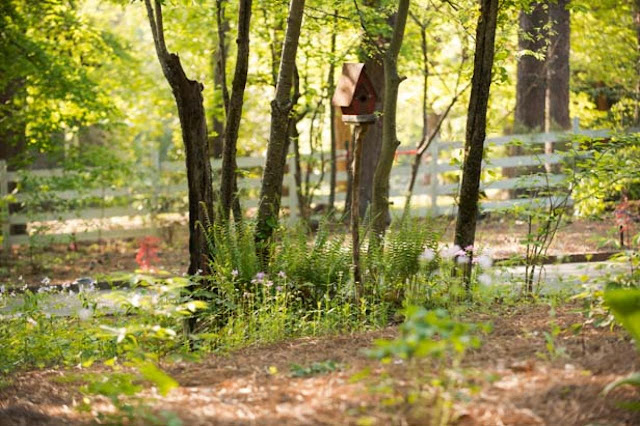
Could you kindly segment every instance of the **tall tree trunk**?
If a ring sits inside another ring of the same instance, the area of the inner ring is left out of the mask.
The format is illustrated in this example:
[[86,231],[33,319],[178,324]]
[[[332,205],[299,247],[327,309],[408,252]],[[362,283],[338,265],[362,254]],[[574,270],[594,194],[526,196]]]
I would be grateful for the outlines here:
[[548,87],[549,109],[549,119],[551,127],[566,130],[571,128],[571,122],[569,108],[570,80],[570,67],[569,63],[570,49],[570,11],[568,10],[569,0],[557,0],[557,3],[549,3],[549,16],[552,26],[548,58]]
[[[335,108],[329,101],[329,106],[330,116],[329,120],[330,126],[330,182],[329,205],[329,212],[333,213],[335,209],[335,199],[337,180],[337,145],[335,123],[336,117]],[[337,28],[338,10],[334,10],[330,49],[331,56],[328,80],[328,92],[329,96],[332,96],[335,90],[335,70],[336,66],[335,61],[336,48]]]
[[[244,93],[247,79],[250,43],[249,42],[252,0],[241,0],[239,6],[237,44],[237,57],[231,95],[227,112],[227,117],[224,142],[221,183],[221,207],[223,216],[225,220],[229,219],[231,209],[234,204],[239,205],[237,189],[236,158],[238,133],[242,114]],[[237,222],[241,219],[241,213],[234,212],[234,216]]]
[[[363,138],[363,145],[367,149],[363,149],[361,161],[362,166],[360,171],[359,202],[360,217],[364,218],[373,196],[374,175],[379,159],[382,146],[383,130],[382,120],[378,119],[375,123],[370,124]],[[372,57],[368,58],[365,62],[365,68],[370,79],[378,95],[376,107],[376,111],[383,111],[385,91],[385,81],[383,59],[380,53],[374,52]]]
[[389,188],[390,174],[396,150],[400,142],[397,140],[396,121],[397,102],[399,85],[402,79],[398,74],[398,66],[397,61],[400,49],[402,45],[409,7],[409,0],[399,0],[391,42],[384,56],[384,67],[385,85],[383,118],[382,122],[383,130],[381,151],[375,171],[374,177],[371,216],[372,222],[372,240],[376,245],[386,229],[389,212]]
[[634,17],[634,21],[636,29],[637,41],[637,45],[636,72],[637,76],[636,93],[635,105],[634,114],[634,126],[638,126],[640,123],[640,0],[635,0]]
[[224,118],[228,112],[229,97],[228,93],[226,77],[227,41],[226,34],[229,28],[229,24],[224,12],[224,4],[225,0],[216,0],[217,45],[213,57],[214,85],[214,90],[219,98],[215,98],[214,107],[212,110],[212,125],[215,135],[211,138],[210,151],[211,155],[215,158],[221,158],[224,144]]
[[275,96],[271,104],[271,125],[266,162],[263,173],[255,238],[256,238],[258,253],[264,266],[268,263],[268,244],[278,221],[285,163],[287,152],[289,115],[292,108],[291,93],[295,63],[303,15],[305,0],[291,0],[284,44],[282,51]]
[[207,136],[207,127],[202,94],[203,86],[200,82],[188,79],[176,54],[168,52],[165,44],[161,5],[161,0],[155,0],[155,8],[151,5],[151,0],[145,0],[146,9],[153,36],[156,51],[163,73],[171,88],[177,105],[186,155],[186,162],[188,186],[189,212],[189,246],[190,260],[188,273],[192,275],[200,271],[207,273],[209,266],[209,249],[204,227],[213,219],[213,195]]
[[[515,132],[545,129],[546,77],[545,58],[540,59],[530,54],[524,54],[518,62],[517,69],[516,103],[515,114]],[[543,2],[537,2],[532,5],[531,13],[521,11],[519,19],[520,31],[518,44],[520,51],[528,51],[538,54],[545,55],[546,40],[544,28],[548,21],[548,11]]]
[[[486,132],[487,110],[491,83],[499,0],[482,0],[481,9],[476,35],[476,44],[471,92],[467,117],[465,144],[465,154],[455,233],[455,243],[461,247],[473,246],[475,239],[481,169]],[[471,261],[465,267],[465,283],[469,289],[471,271]]]

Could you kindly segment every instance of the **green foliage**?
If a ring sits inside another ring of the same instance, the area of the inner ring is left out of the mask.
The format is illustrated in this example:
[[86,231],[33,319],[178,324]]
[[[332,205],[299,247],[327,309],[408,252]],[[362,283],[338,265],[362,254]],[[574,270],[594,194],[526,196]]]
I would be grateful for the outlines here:
[[453,320],[446,311],[438,309],[430,311],[420,307],[409,307],[406,312],[406,320],[400,327],[400,336],[392,341],[382,340],[375,343],[377,347],[370,352],[371,356],[380,359],[396,357],[403,359],[434,357],[440,358],[449,355],[453,355],[461,358],[467,349],[479,347],[480,339],[476,334],[483,331],[488,331],[489,327],[483,324],[467,324]]
[[302,377],[307,377],[332,372],[341,369],[341,365],[329,359],[328,361],[319,362],[315,362],[310,365],[306,367],[302,366],[298,364],[292,364],[290,368],[292,378],[293,377],[299,378]]
[[621,323],[633,338],[638,349],[640,351],[640,288],[633,288],[631,289],[615,289],[609,290],[604,293],[604,298],[605,302],[611,309],[617,321]]
[[575,182],[574,190],[577,210],[582,214],[598,216],[613,209],[622,200],[625,195],[632,199],[640,199],[640,136],[636,134],[616,136],[606,140],[584,140],[580,142],[582,154],[577,160],[575,170],[571,180]]

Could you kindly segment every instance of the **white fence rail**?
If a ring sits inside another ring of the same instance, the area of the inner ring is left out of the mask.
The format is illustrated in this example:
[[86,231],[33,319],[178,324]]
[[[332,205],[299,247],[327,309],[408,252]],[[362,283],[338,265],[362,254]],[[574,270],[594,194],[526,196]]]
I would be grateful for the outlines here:
[[[20,185],[25,176],[43,178],[64,177],[67,172],[61,169],[9,172],[5,162],[0,161],[0,215],[4,252],[12,246],[29,243],[34,238],[45,238],[49,241],[88,241],[111,238],[139,237],[156,233],[161,224],[157,214],[185,214],[185,210],[158,209],[158,197],[168,196],[185,200],[187,195],[186,176],[176,182],[163,184],[163,175],[184,173],[184,162],[157,162],[153,174],[158,178],[142,189],[133,187],[54,191],[51,195],[54,200],[77,200],[90,198],[98,200],[97,205],[85,208],[58,212],[44,210],[39,213],[30,213],[8,208],[10,204],[18,205],[29,200],[35,194],[9,189]],[[424,159],[412,196],[412,214],[417,215],[433,215],[452,214],[455,210],[455,199],[458,189],[456,178],[460,173],[463,143],[434,141]],[[518,141],[526,145],[566,142],[576,135],[592,137],[607,137],[610,131],[581,131],[576,124],[572,132],[516,135],[487,139],[486,144],[490,152]],[[563,175],[504,177],[498,171],[492,179],[483,179],[481,190],[497,192],[517,188],[537,188],[562,182]],[[563,156],[557,153],[507,156],[505,148],[502,156],[491,155],[483,164],[483,170],[487,171],[509,167],[553,165],[562,161]],[[243,175],[239,181],[239,188],[246,191],[241,201],[244,208],[257,207],[261,171],[265,159],[257,157],[244,157],[237,160],[239,169],[253,170],[253,174]],[[392,169],[390,196],[393,209],[403,209],[411,171],[411,163],[400,157]],[[293,174],[294,166],[293,158],[289,158],[281,206],[288,211],[291,221],[296,219],[298,207]],[[11,230],[16,225],[34,228],[43,223],[69,224],[76,223],[75,228],[63,227],[63,231],[12,235]],[[535,201],[528,199],[503,199],[483,202],[481,208],[492,209]],[[128,218],[125,224],[108,229],[83,225],[85,221],[111,219]],[[327,171],[314,196],[314,204],[327,203],[329,193],[328,172]],[[131,201],[119,206],[110,206],[109,201],[118,197]],[[310,184],[318,183],[321,173],[318,169],[310,178]],[[339,171],[337,177],[338,183],[347,181],[347,172]],[[215,173],[221,169],[221,160],[212,160],[212,168]],[[343,204],[346,194],[342,191],[336,193],[336,201]]]

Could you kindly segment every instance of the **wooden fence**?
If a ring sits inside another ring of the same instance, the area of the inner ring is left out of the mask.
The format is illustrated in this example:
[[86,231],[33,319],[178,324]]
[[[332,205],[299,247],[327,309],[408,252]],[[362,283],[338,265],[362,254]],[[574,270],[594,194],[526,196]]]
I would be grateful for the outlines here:
[[[100,187],[87,190],[54,191],[51,195],[54,200],[78,200],[90,198],[95,201],[90,207],[58,211],[41,211],[37,213],[27,213],[20,210],[10,212],[8,199],[14,204],[26,201],[35,194],[17,189],[24,178],[49,178],[64,177],[67,172],[61,169],[22,171],[7,171],[6,162],[0,161],[0,218],[2,222],[3,248],[5,252],[13,245],[28,244],[38,237],[53,242],[84,241],[137,237],[155,234],[162,225],[161,215],[170,214],[185,214],[186,208],[173,209],[159,206],[162,197],[181,198],[186,206],[187,187],[184,162],[155,162],[151,183],[141,187],[136,186],[112,188]],[[546,143],[562,143],[565,148],[575,135],[591,137],[607,137],[610,132],[605,130],[597,131],[580,130],[575,121],[572,132],[514,135],[487,139],[486,146],[489,150],[488,160],[483,163],[483,180],[480,188],[488,193],[499,193],[503,199],[486,200],[481,203],[481,209],[494,209],[542,200],[522,199],[504,199],[509,189],[542,187],[562,181],[563,175],[504,177],[500,171],[505,168],[560,164],[563,157],[561,153],[508,156],[506,146],[515,143],[541,148]],[[411,200],[412,215],[434,215],[453,214],[456,208],[455,203],[462,160],[463,143],[435,140],[424,157]],[[239,168],[246,171],[239,180],[239,187],[243,192],[242,207],[249,209],[257,206],[264,158],[244,157],[237,160]],[[392,171],[390,195],[393,210],[403,209],[414,155],[399,155]],[[289,157],[285,178],[282,205],[291,221],[296,221],[299,209],[295,188],[293,155]],[[310,184],[318,184],[314,197],[314,204],[327,203],[329,194],[328,171],[315,170],[310,179]],[[75,229],[64,228],[62,232],[32,231],[28,234],[12,235],[12,225],[34,228],[43,223],[63,224],[73,222],[78,224]],[[116,218],[130,218],[124,225],[107,228],[102,226],[83,226],[82,223],[98,220],[110,220]],[[346,195],[343,189],[335,194],[338,205],[343,204]],[[212,169],[216,174],[221,168],[221,160],[212,160]],[[346,171],[339,171],[337,177],[338,183],[347,181]],[[173,183],[166,183],[165,176],[174,175]],[[122,200],[117,206],[110,202],[115,199]],[[42,192],[47,188],[36,188],[31,191]]]

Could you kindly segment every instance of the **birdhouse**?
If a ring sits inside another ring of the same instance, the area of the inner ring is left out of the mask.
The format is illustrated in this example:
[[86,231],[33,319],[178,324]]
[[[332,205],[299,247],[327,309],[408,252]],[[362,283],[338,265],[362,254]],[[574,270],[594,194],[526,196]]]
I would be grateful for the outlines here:
[[365,64],[361,63],[345,63],[332,100],[332,104],[341,108],[343,121],[350,123],[370,123],[376,121],[375,109],[377,98],[377,94],[373,85],[366,72]]

